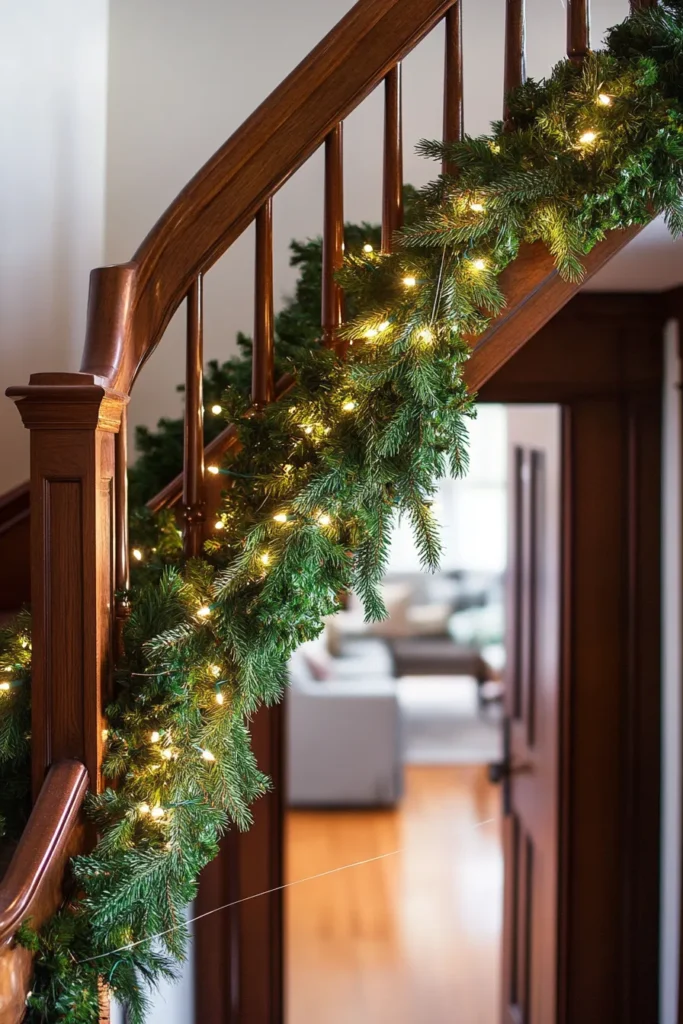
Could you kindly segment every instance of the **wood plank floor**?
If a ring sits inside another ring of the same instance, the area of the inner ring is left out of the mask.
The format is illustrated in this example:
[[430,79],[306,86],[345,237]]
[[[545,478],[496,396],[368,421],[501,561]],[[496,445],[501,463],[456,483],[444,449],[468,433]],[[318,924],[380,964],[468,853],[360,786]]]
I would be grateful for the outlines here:
[[397,811],[289,812],[287,823],[287,879],[291,881],[398,849],[399,854],[286,889],[287,1024],[497,1024],[499,1016],[502,867],[499,791],[487,781],[484,767],[448,767],[412,767],[407,770],[405,797]]

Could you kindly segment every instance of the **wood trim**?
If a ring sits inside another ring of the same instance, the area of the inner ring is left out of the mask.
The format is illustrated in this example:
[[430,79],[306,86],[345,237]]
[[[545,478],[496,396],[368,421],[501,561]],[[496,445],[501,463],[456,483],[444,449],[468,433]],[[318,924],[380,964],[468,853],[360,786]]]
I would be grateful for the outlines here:
[[548,324],[481,389],[480,400],[502,402],[557,402],[563,406],[564,481],[563,494],[564,633],[561,764],[560,943],[558,1024],[595,1020],[634,1024],[657,1019],[659,954],[660,624],[660,523],[662,328],[667,310],[662,296],[622,296],[580,295]]
[[0,885],[0,1019],[7,1024],[19,1024],[25,1013],[25,1001],[32,972],[32,955],[27,949],[10,943],[20,923],[30,918],[36,928],[48,919],[63,902],[62,884],[67,863],[71,856],[81,848],[83,835],[80,813],[88,782],[86,767],[76,761],[63,761],[54,765],[49,772],[10,864]]

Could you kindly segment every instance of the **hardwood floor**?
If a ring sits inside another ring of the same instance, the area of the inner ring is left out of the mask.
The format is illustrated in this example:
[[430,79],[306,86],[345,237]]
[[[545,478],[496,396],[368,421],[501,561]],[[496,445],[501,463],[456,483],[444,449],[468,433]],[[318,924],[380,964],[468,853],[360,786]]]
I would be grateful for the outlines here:
[[499,1016],[502,867],[499,791],[488,782],[483,767],[419,767],[407,769],[405,798],[397,811],[289,812],[287,823],[287,878],[289,882],[398,849],[398,854],[286,889],[287,1024],[497,1024]]

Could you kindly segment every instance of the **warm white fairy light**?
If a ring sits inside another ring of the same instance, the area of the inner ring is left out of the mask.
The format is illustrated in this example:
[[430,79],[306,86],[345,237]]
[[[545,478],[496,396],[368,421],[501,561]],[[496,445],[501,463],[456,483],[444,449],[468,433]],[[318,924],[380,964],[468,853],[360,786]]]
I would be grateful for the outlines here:
[[369,243],[365,243],[363,247],[363,251],[367,254],[371,254],[374,250],[373,246]]
[[207,749],[203,749],[201,753],[202,759],[208,762],[215,762],[216,759],[213,753]]
[[221,673],[221,669],[219,665],[212,665],[210,668],[210,672],[215,678],[219,677]]
[[222,411],[222,407],[218,404],[215,404],[211,406],[211,412],[215,415],[219,415]]
[[286,513],[281,512],[273,515],[273,520],[278,523],[285,523],[288,521],[288,517]]
[[201,618],[208,618],[211,614],[211,609],[208,605],[204,605],[199,608],[197,612],[197,616]]
[[408,275],[403,278],[402,282],[405,287],[410,288],[415,287],[417,282],[415,277],[411,275]]
[[171,760],[174,756],[174,751],[170,748],[166,748],[162,750],[161,755],[165,760]]
[[219,467],[215,465],[209,465],[207,468],[209,473],[213,475],[217,475],[219,472]]
[[356,402],[352,400],[346,400],[342,405],[342,410],[345,412],[349,412],[353,411],[356,407]]
[[146,815],[150,813],[150,805],[145,802],[138,804],[137,811],[142,815]]
[[154,744],[158,743],[161,737],[159,731],[155,730],[150,733],[150,742]]
[[10,690],[12,685],[8,682],[3,682],[1,683],[0,684],[0,691],[6,692]]
[[599,92],[597,99],[598,103],[603,106],[610,106],[612,103],[612,98],[607,94],[603,92]]
[[377,328],[371,328],[366,331],[365,336],[368,339],[372,339],[378,336],[379,332]]
[[101,737],[103,742],[106,742],[109,736],[109,730],[104,728],[101,732]]
[[294,467],[290,464],[285,464],[283,468],[284,473],[287,474],[291,473]]
[[418,338],[426,344],[432,344],[434,341],[434,332],[429,328],[428,327],[421,329],[418,333]]
[[143,552],[139,548],[135,548],[132,550],[132,554],[135,560],[142,561],[143,557]]
[[158,805],[152,808],[150,813],[153,819],[160,819],[166,813],[164,808]]
[[592,130],[588,130],[582,134],[579,138],[579,142],[583,145],[589,145],[596,141],[597,136],[596,132]]
[[225,525],[222,520],[217,520],[214,525],[215,530],[220,530],[224,529]]
[[330,525],[331,521],[331,517],[326,513],[322,513],[318,515],[317,520],[319,524],[324,527]]
[[476,258],[472,263],[473,268],[478,271],[482,271],[486,269],[486,261],[482,258]]
[[215,700],[218,705],[223,705],[224,703],[224,696],[222,692],[217,692],[215,695]]
[[485,208],[481,202],[470,202],[470,208],[473,212],[480,213],[484,212]]
[[260,560],[263,565],[266,566],[270,564],[271,558],[270,554],[267,552],[265,552],[260,555]]
[[304,428],[304,433],[308,435],[312,434],[313,430],[313,426],[307,424]]
[[379,324],[378,329],[379,332],[385,332],[390,326],[390,325],[389,321],[384,321]]

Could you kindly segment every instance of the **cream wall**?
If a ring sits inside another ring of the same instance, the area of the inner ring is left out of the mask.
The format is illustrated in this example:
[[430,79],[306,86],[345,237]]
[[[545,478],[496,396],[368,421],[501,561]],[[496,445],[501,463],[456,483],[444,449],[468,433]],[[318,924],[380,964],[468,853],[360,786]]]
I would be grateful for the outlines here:
[[[352,5],[351,0],[254,0],[250,5],[221,0],[111,0],[107,183],[106,256],[108,263],[128,259],[159,215],[201,165]],[[478,0],[464,3],[466,71],[466,129],[473,134],[486,131],[489,121],[501,114],[504,0]],[[439,28],[404,62],[405,179],[418,185],[431,178],[437,168],[414,155],[414,145],[420,137],[438,137],[441,129],[442,34]],[[250,229],[207,277],[206,357],[225,357],[233,351],[235,331],[250,328],[252,317],[253,244]],[[381,95],[376,92],[346,123],[345,201],[348,219],[379,219],[381,172]],[[322,167],[319,153],[285,187],[275,201],[275,261],[277,301],[291,288],[293,277],[287,266],[287,241],[320,233],[322,220]],[[181,410],[175,386],[184,376],[182,326],[178,318],[157,354],[143,372],[135,390],[131,407],[131,421],[154,424],[159,416]],[[541,76],[563,55],[565,13],[560,1],[527,0],[529,72]],[[593,0],[594,38],[627,13],[627,0]]]
[[[89,270],[103,259],[108,0],[0,0],[0,131],[3,141],[0,169],[0,386],[25,383],[32,371],[78,369],[83,338]],[[28,436],[12,403],[3,397],[0,402],[0,493],[28,477]]]

